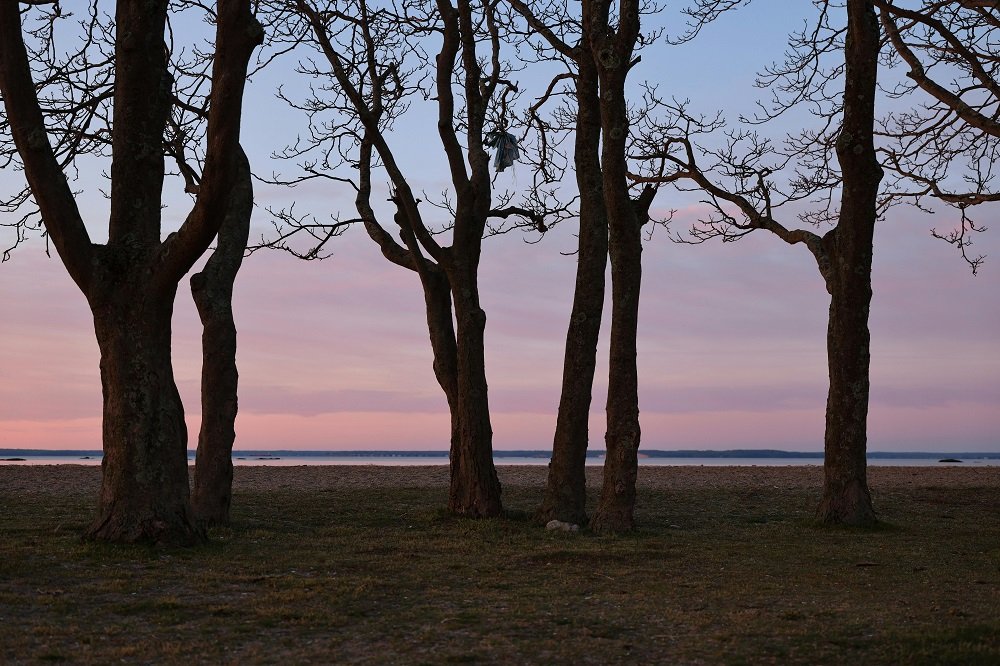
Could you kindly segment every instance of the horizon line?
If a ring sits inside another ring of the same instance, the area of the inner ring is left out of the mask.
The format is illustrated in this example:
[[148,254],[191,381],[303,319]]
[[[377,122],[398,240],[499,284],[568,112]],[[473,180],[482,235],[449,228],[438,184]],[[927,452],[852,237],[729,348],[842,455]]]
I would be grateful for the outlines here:
[[[823,451],[804,451],[780,449],[639,449],[639,457],[682,458],[700,457],[711,458],[777,458],[784,457],[821,459],[825,456]],[[329,457],[444,457],[449,455],[448,449],[410,450],[393,449],[317,450],[291,449],[234,449],[231,456],[267,456],[282,455],[290,457],[322,456]],[[1000,458],[1000,451],[870,451],[865,454],[870,458],[926,458],[931,457]],[[21,455],[44,456],[65,456],[70,455],[103,456],[103,451],[99,449],[34,449],[0,448],[0,456]],[[550,449],[493,450],[494,457],[551,457],[552,453]],[[586,452],[589,459],[606,456],[605,450],[591,450]],[[196,449],[187,449],[188,458],[195,455]]]

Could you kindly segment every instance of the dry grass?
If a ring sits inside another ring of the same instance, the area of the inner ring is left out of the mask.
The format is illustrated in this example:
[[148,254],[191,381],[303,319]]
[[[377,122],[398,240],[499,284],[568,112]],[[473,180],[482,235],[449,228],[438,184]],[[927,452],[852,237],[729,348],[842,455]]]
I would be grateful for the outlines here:
[[[0,468],[0,628],[0,661],[7,663],[406,663],[739,663],[1000,664],[1000,481],[997,468],[962,470],[962,478],[872,471],[883,526],[869,531],[822,529],[813,524],[811,510],[816,501],[815,471],[746,469],[644,474],[638,533],[618,538],[542,531],[526,517],[539,500],[544,470],[505,474],[506,505],[522,511],[505,520],[456,521],[439,510],[445,492],[438,470],[431,481],[407,486],[405,470],[372,486],[361,469],[294,483],[291,471],[238,471],[234,527],[214,532],[212,544],[195,550],[167,550],[85,544],[78,540],[95,498],[90,488],[45,487],[23,481],[40,468]],[[249,484],[255,474],[271,481]]]

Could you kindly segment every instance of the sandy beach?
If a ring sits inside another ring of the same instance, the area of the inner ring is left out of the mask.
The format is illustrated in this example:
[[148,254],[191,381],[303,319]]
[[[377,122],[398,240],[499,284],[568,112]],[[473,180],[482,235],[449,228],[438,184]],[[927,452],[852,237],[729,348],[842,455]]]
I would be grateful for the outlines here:
[[[313,490],[376,487],[420,488],[448,487],[448,466],[304,465],[300,466],[237,466],[234,472],[234,492],[280,490]],[[745,466],[734,467],[652,466],[639,469],[639,488],[670,489],[726,487],[732,488],[777,487],[788,489],[799,488],[820,488],[822,484],[822,468],[818,466],[789,467]],[[68,494],[98,492],[101,472],[98,466],[74,465],[0,465],[0,492],[7,494]],[[1000,489],[1000,466],[982,467],[879,467],[869,468],[869,482],[873,492],[914,487],[982,487]],[[502,484],[506,486],[544,486],[547,470],[545,466],[501,465],[496,468]],[[588,485],[596,489],[601,486],[601,467],[588,467]]]
[[[812,520],[824,476],[820,466],[646,466],[639,469],[638,530],[627,538],[543,530],[529,518],[547,476],[545,465],[498,465],[510,519],[498,521],[455,520],[442,511],[448,494],[448,466],[239,466],[235,468],[234,524],[214,531],[206,547],[175,549],[98,545],[80,541],[98,496],[102,470],[96,465],[0,465],[1,550],[0,605],[8,638],[0,646],[0,663],[347,664],[471,663],[484,664],[834,664],[1000,663],[1000,571],[998,564],[1000,466],[871,467],[870,487],[884,525],[874,530],[819,529]],[[592,503],[601,483],[601,467],[587,468]]]

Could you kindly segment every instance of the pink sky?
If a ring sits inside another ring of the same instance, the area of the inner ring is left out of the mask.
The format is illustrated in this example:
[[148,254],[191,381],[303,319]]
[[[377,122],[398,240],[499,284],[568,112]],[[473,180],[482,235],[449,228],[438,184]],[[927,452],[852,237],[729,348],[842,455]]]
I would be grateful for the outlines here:
[[[236,309],[240,338],[241,405],[237,449],[446,449],[449,425],[444,398],[434,381],[418,283],[413,275],[384,261],[359,228],[338,240],[333,259],[308,264],[277,253],[259,253],[247,259],[237,285]],[[752,448],[821,450],[826,379],[824,343],[827,297],[809,254],[763,234],[730,245],[676,246],[658,232],[646,246],[639,351],[644,448]],[[879,228],[876,251],[870,450],[1000,451],[1000,259],[991,259],[975,279],[948,246],[927,237],[928,218],[887,222]],[[100,404],[97,348],[86,304],[56,259],[47,260],[36,242],[0,268],[5,315],[0,332],[0,448],[100,448]],[[549,449],[559,391],[563,338],[570,302],[575,259],[558,254],[573,247],[569,226],[534,246],[512,236],[487,240],[482,273],[495,444],[498,449]],[[199,327],[185,284],[176,306],[175,371],[187,408],[194,446],[198,419]],[[604,339],[592,423],[592,445],[602,449],[606,355]],[[980,248],[1000,258],[996,234],[981,238]]]
[[[259,253],[246,260],[235,293],[242,394],[237,447],[245,449],[446,449],[449,428],[444,398],[434,380],[419,285],[413,274],[386,263],[360,229],[352,229],[332,246],[335,258],[307,264],[276,253]],[[673,246],[661,232],[646,244],[639,347],[641,420],[644,448],[756,448],[821,450],[826,382],[825,333],[828,298],[809,253],[761,232],[734,245]],[[869,434],[871,450],[1000,451],[1000,228],[978,237],[976,250],[991,255],[978,277],[972,277],[953,249],[928,235],[929,227],[949,228],[951,222],[897,207],[877,231],[872,319],[872,395]],[[101,399],[97,348],[86,303],[56,259],[46,260],[36,239],[0,267],[0,294],[5,308],[0,328],[0,448],[99,448]],[[482,299],[487,312],[488,378],[497,449],[549,449],[561,381],[562,350],[575,270],[573,229],[567,223],[533,246],[514,235],[488,239],[483,252]],[[694,99],[696,112],[723,109],[730,118],[754,111],[754,101],[768,93],[751,87],[755,74],[785,49],[785,35],[815,11],[810,4],[755,3],[715,24],[699,39],[675,50],[660,43],[646,51],[634,75],[664,82],[669,93]],[[248,91],[243,136],[257,172],[295,168],[267,158],[302,130],[301,119],[273,99],[275,84],[304,87],[305,81],[278,67],[257,76]],[[446,186],[439,146],[420,140],[434,124],[414,111],[398,122],[397,156],[415,188],[436,193]],[[175,310],[175,369],[194,437],[197,433],[200,329],[186,284],[182,284]],[[256,236],[269,228],[263,205],[287,206],[294,197],[305,212],[350,211],[352,194],[327,184],[312,183],[290,192],[257,186]],[[98,242],[107,216],[97,183],[73,182],[87,192],[80,204]],[[604,338],[592,420],[592,445],[602,449],[607,348]],[[663,193],[656,206],[681,209],[674,226],[679,231],[698,216],[689,198]],[[167,185],[167,224],[183,219],[188,202],[176,202],[176,183]],[[517,165],[500,177],[500,185],[516,190],[531,180],[525,166]],[[20,187],[22,173],[0,171],[1,188]],[[740,51],[749,25],[757,36],[753,58]],[[977,220],[989,227],[999,208],[977,211]],[[546,81],[524,80],[528,96],[540,94]],[[812,119],[802,114],[782,120],[790,125]],[[80,170],[83,176],[101,174],[102,166]]]

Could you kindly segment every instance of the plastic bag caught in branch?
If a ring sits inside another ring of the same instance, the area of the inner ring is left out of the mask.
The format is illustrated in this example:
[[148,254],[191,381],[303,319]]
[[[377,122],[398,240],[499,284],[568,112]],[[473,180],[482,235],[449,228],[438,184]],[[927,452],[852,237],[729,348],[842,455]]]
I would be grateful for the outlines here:
[[513,165],[514,161],[519,160],[519,151],[516,137],[504,131],[492,131],[487,133],[484,139],[484,144],[488,147],[497,149],[493,164],[497,173],[501,172],[508,167]]

